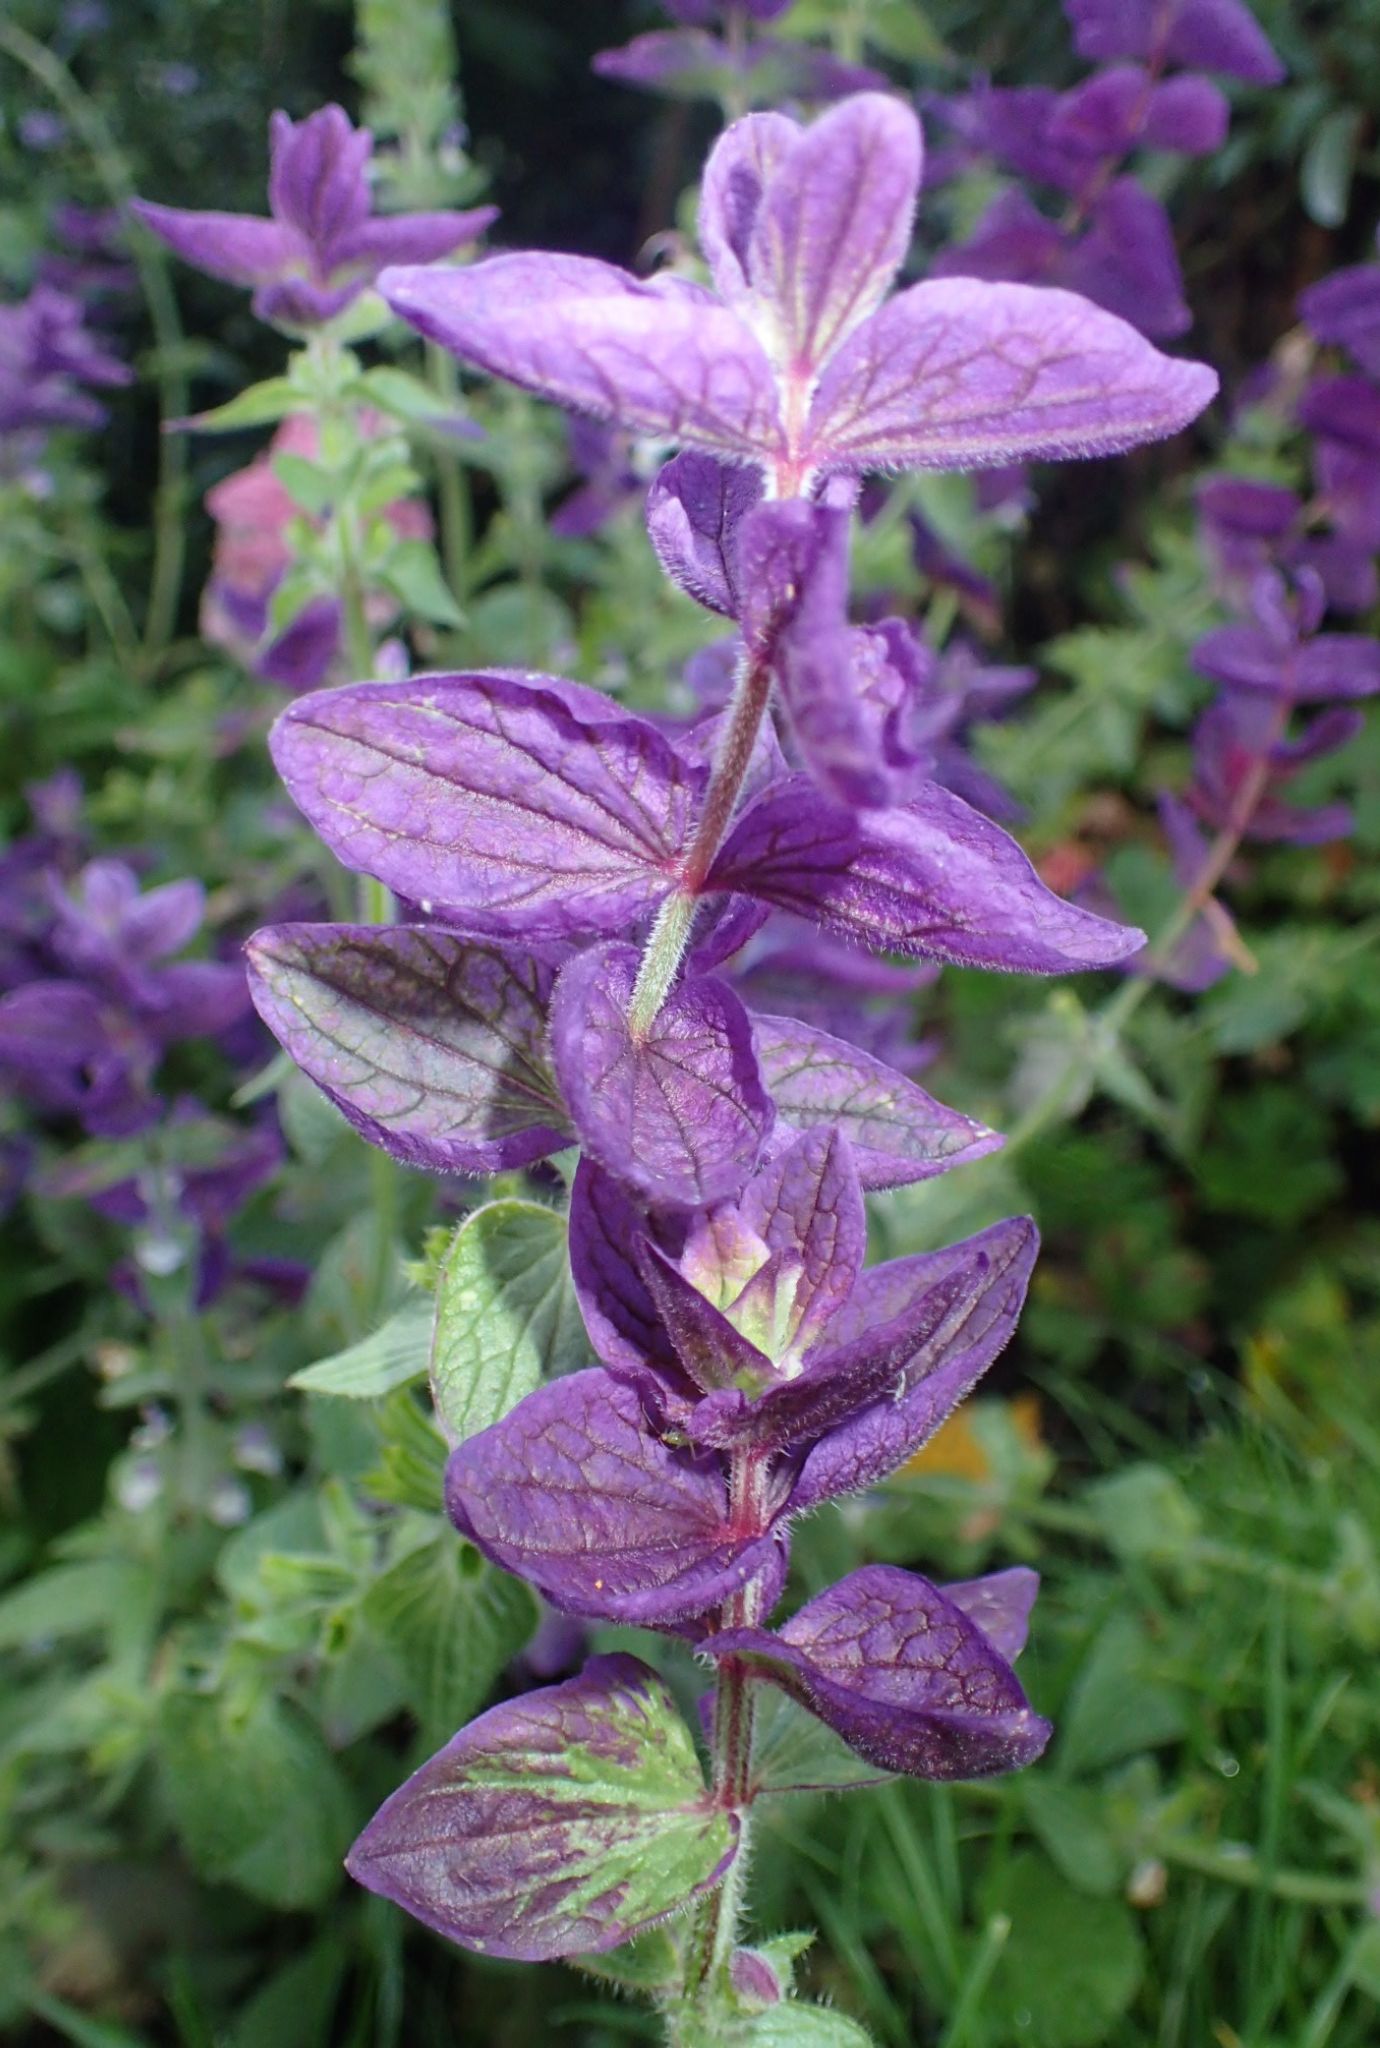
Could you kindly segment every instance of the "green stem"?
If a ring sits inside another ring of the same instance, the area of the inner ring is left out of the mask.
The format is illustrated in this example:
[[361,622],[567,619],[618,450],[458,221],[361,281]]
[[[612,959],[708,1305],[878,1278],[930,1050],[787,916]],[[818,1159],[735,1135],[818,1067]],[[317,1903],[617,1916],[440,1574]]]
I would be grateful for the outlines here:
[[[755,1711],[755,1688],[742,1664],[730,1656],[719,1663],[715,1700],[711,1795],[714,1805],[739,1816],[738,1850],[725,1878],[699,1906],[686,1950],[685,1999],[690,2006],[711,2006],[730,1960],[737,1932],[748,1859],[748,1840],[752,1799],[751,1773]],[[729,1481],[730,1519],[735,1527],[756,1531],[764,1520],[766,1463],[759,1453],[739,1450],[731,1455]],[[719,1616],[720,1629],[755,1626],[763,1614],[762,1586],[759,1578],[727,1600]]]
[[[187,460],[185,437],[166,429],[189,411],[188,381],[180,365],[183,334],[165,260],[151,236],[141,231],[132,238],[132,250],[155,335],[162,432],[159,437],[158,471],[155,490],[154,555],[142,648],[144,661],[152,666],[168,646],[174,630],[185,555],[184,503]],[[0,48],[42,84],[86,145],[112,205],[123,214],[136,194],[130,170],[100,111],[63,61],[16,24],[0,22]]]
[[[457,604],[464,609],[469,583],[469,558],[473,542],[473,524],[468,481],[464,467],[453,449],[439,446],[435,455],[443,558],[447,580]],[[448,352],[433,344],[427,344],[426,357],[432,386],[447,405],[458,408],[460,391],[457,365]]]
[[699,824],[680,871],[677,891],[662,907],[646,946],[630,1005],[629,1022],[634,1038],[646,1036],[669,992],[689,938],[701,890],[737,808],[769,699],[772,679],[770,663],[746,660],[739,673],[720,738]]

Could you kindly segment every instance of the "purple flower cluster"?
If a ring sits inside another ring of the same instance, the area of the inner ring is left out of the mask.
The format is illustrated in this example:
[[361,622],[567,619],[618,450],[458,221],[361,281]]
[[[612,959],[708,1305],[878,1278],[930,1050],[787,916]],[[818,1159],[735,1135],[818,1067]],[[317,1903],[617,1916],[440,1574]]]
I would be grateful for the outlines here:
[[186,1039],[219,1034],[243,1019],[249,1005],[240,965],[173,958],[195,939],[204,918],[204,890],[196,880],[174,882],[142,892],[134,870],[113,858],[93,859],[66,880],[59,865],[64,843],[50,832],[13,845],[0,863],[4,902],[0,938],[0,1078],[43,1113],[74,1117],[91,1136],[127,1136],[156,1124],[166,1107],[152,1085],[157,1067],[170,1046]]
[[1156,338],[1182,334],[1191,322],[1170,224],[1162,203],[1125,167],[1143,149],[1193,157],[1213,153],[1226,138],[1228,102],[1205,71],[1262,86],[1278,82],[1284,69],[1242,0],[1064,0],[1079,54],[1102,67],[1069,92],[1043,87],[982,89],[937,105],[955,138],[947,161],[956,169],[975,157],[993,157],[1003,169],[1057,197],[1058,213],[1046,211],[1017,183],[993,201],[966,242],[943,253],[936,267],[941,274],[1061,285],[1081,293]]
[[44,437],[53,428],[100,426],[107,412],[90,387],[105,389],[128,384],[133,373],[88,326],[82,301],[49,283],[40,283],[21,301],[0,307],[0,477],[30,466],[41,451]]
[[355,129],[341,108],[328,105],[298,124],[276,111],[270,122],[269,217],[185,210],[137,200],[134,213],[178,255],[211,275],[254,290],[254,309],[262,318],[294,331],[317,329],[347,309],[390,263],[435,261],[472,243],[496,215],[494,207],[374,218],[368,174],[374,139],[367,129]]
[[[1178,429],[1209,401],[1216,381],[1203,366],[1168,361],[1125,323],[1064,291],[943,279],[889,294],[909,244],[921,159],[918,123],[895,99],[851,97],[808,129],[773,113],[728,128],[708,162],[698,217],[713,286],[564,255],[502,255],[467,270],[393,269],[379,280],[389,304],[464,360],[579,412],[681,445],[648,496],[648,531],[669,576],[738,631],[727,707],[674,731],[567,679],[489,671],[357,684],[297,700],[276,725],[273,754],[292,796],[339,859],[395,890],[414,920],[392,928],[280,925],[250,943],[254,1000],[282,1043],[368,1139],[415,1166],[463,1174],[510,1170],[579,1145],[570,1212],[570,1264],[596,1365],[541,1387],[450,1454],[445,1503],[458,1529],[568,1615],[672,1630],[719,1666],[714,1784],[695,1780],[674,1820],[697,1845],[671,1898],[608,1879],[627,1821],[597,1820],[543,1775],[654,1745],[660,1782],[686,1783],[653,1673],[622,1657],[483,1716],[390,1800],[353,1851],[354,1874],[452,1936],[497,1955],[536,1957],[610,1947],[723,1876],[754,1794],[749,1701],[764,1681],[800,1701],[876,1769],[943,1778],[1011,1769],[1038,1754],[1049,1734],[1012,1673],[1035,1583],[1024,1571],[946,1589],[890,1568],[857,1571],[772,1631],[795,1516],[890,1474],[921,1446],[990,1364],[1014,1328],[1036,1249],[1034,1226],[1016,1218],[946,1249],[866,1269],[863,1192],[921,1180],[989,1151],[997,1138],[815,1019],[749,1006],[773,980],[760,955],[720,972],[773,910],[873,954],[1047,973],[1112,965],[1141,937],[1053,896],[1003,830],[936,779],[955,719],[938,717],[925,655],[902,621],[849,618],[849,510],[861,473],[881,467],[963,467],[1113,451]],[[907,969],[862,965],[859,995]],[[574,1883],[597,1842],[604,1879]]]
[[665,9],[680,25],[674,30],[642,33],[624,47],[599,53],[592,63],[596,74],[619,83],[676,97],[716,99],[729,108],[789,101],[823,103],[886,85],[886,81],[865,67],[839,59],[828,51],[802,42],[761,34],[761,27],[788,11],[794,0],[665,0]]

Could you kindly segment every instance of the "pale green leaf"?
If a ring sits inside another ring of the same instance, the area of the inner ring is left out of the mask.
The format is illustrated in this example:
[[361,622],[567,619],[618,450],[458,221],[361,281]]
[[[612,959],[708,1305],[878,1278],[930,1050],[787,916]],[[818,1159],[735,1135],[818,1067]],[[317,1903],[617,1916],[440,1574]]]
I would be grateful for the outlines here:
[[409,1300],[380,1327],[356,1343],[295,1373],[287,1383],[298,1391],[367,1400],[379,1399],[426,1372],[432,1321],[432,1305],[426,1297]]
[[431,1358],[431,1386],[438,1416],[450,1441],[459,1442],[498,1421],[546,1378],[588,1363],[588,1345],[570,1279],[565,1219],[530,1200],[506,1199],[474,1211],[460,1226],[442,1269],[436,1295],[436,1322]]
[[159,1751],[167,1799],[188,1856],[208,1880],[232,1883],[263,1903],[288,1910],[321,1906],[339,1885],[341,1860],[353,1829],[352,1803],[339,1769],[316,1729],[296,1709],[267,1696],[234,1703],[223,1697],[177,1689],[164,1695],[159,1710]]
[[540,1611],[528,1586],[482,1560],[477,1552],[448,1532],[406,1555],[376,1580],[363,1601],[364,1620],[400,1665],[410,1703],[428,1739],[439,1744],[482,1707],[504,1667],[521,1651],[537,1626]]
[[223,405],[194,416],[181,424],[206,432],[225,432],[278,422],[302,408],[302,394],[287,376],[277,376],[251,385]]

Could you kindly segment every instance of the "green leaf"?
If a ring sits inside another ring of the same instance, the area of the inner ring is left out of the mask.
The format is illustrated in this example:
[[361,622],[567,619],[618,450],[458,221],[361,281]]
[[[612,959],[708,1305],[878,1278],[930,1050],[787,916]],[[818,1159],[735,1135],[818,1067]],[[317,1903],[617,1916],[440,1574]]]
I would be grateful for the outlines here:
[[866,1763],[833,1731],[798,1704],[773,1688],[760,1687],[753,1743],[753,1781],[764,1794],[836,1789],[887,1783],[893,1775]]
[[1332,110],[1317,124],[1305,150],[1300,168],[1300,194],[1306,212],[1317,225],[1334,230],[1347,220],[1359,146],[1366,118],[1362,108],[1346,106]]
[[1030,1772],[1020,1782],[1026,1817],[1035,1836],[1061,1874],[1081,1891],[1104,1897],[1114,1894],[1125,1877],[1125,1861],[1107,1824],[1104,1801],[1095,1790],[1069,1784],[1045,1772]]
[[23,1993],[26,2008],[77,2048],[146,2048],[140,2038],[115,2025],[94,2019],[62,2001],[48,1995],[35,1987]]
[[1021,1854],[1008,1863],[983,1897],[984,1916],[1001,1913],[1011,1921],[1011,1932],[990,1978],[983,2008],[995,2041],[1023,2043],[1023,2048],[1097,2048],[1112,2039],[1139,1986],[1143,1964],[1142,1942],[1130,1911],[1120,1900],[1093,1898],[1074,1890],[1037,1854]]
[[339,479],[319,464],[299,455],[283,453],[272,457],[272,471],[295,505],[312,517],[322,517],[329,511],[339,495]]
[[286,1910],[319,1907],[334,1893],[341,1879],[341,1860],[354,1828],[352,1806],[344,1780],[317,1730],[294,1707],[260,1694],[246,1701],[174,1688],[164,1695],[159,1708],[159,1746],[165,1791],[190,1859],[208,1880],[233,1884],[263,1903]]
[[426,1372],[432,1322],[432,1303],[421,1296],[406,1303],[379,1328],[356,1343],[295,1373],[287,1384],[298,1391],[367,1400],[378,1399],[420,1377]]
[[227,2048],[325,2048],[330,2024],[348,1960],[347,1946],[339,1935],[327,1934],[303,1954],[295,1957],[272,1975],[238,2013]]
[[395,418],[416,426],[453,430],[461,423],[468,423],[463,408],[432,390],[419,379],[402,370],[389,366],[370,368],[358,381],[354,389],[370,403]]
[[275,423],[302,409],[303,395],[287,376],[278,376],[251,385],[224,404],[178,423],[199,431],[222,432]]
[[658,1926],[646,1930],[628,1943],[602,1954],[572,1957],[571,1963],[583,1972],[601,1981],[650,1996],[678,1986],[682,1980],[683,1966],[675,1944],[666,1928]]
[[412,1394],[404,1387],[386,1398],[379,1412],[379,1459],[362,1483],[374,1500],[434,1513],[442,1506],[446,1447],[443,1439]]
[[450,1442],[457,1443],[498,1421],[547,1377],[573,1370],[588,1361],[588,1344],[570,1278],[565,1218],[531,1201],[507,1198],[474,1211],[459,1227],[439,1276],[430,1380],[438,1418]]
[[1084,1663],[1064,1711],[1057,1753],[1058,1764],[1067,1773],[1087,1772],[1183,1737],[1189,1724],[1183,1692],[1157,1675],[1157,1657],[1141,1623],[1131,1613],[1117,1612],[1103,1625]]
[[425,540],[400,541],[374,570],[377,578],[411,614],[435,624],[457,628],[464,624],[464,617],[444,579],[434,551]]
[[0,1649],[18,1648],[106,1630],[123,1605],[128,1604],[145,1576],[136,1566],[122,1561],[101,1559],[58,1566],[31,1578],[0,1599]]
[[448,1532],[402,1557],[373,1584],[363,1602],[364,1620],[400,1664],[412,1706],[429,1742],[440,1743],[482,1707],[500,1673],[531,1637],[540,1617],[535,1598],[525,1584],[483,1561],[473,1549]]
[[738,2024],[743,2031],[732,2036],[735,2046],[740,2039],[744,2048],[873,2048],[873,2037],[856,2022],[842,2014],[824,2007],[787,2000],[768,2011]]

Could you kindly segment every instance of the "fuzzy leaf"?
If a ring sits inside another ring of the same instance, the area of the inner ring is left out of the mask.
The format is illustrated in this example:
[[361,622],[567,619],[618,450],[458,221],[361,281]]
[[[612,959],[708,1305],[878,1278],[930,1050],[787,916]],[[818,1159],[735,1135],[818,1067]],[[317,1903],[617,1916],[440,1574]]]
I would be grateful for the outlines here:
[[881,950],[893,950],[956,964],[1032,973],[1057,973],[1112,965],[1143,945],[1145,935],[1082,910],[1049,892],[1014,839],[948,791],[931,783],[912,804],[862,815],[827,803],[807,778],[793,777],[759,800],[732,831],[708,878],[709,889],[743,891]]
[[1204,409],[1219,387],[1215,373],[1202,364],[1166,358],[1127,323],[1075,294],[1051,288],[942,277],[900,292],[852,334],[823,372],[805,428],[809,457],[817,467],[860,469],[899,466],[947,469],[993,467],[1037,457],[1068,458],[1111,454],[1179,431]]
[[717,1202],[738,1193],[755,1163],[771,1119],[771,1105],[758,1077],[747,1013],[728,985],[711,977],[690,977],[677,985],[644,1035],[634,1036],[627,1021],[640,960],[636,947],[611,945],[584,951],[567,964],[558,980],[551,1010],[551,1038],[557,1073],[585,1152],[648,1200],[690,1206]]
[[588,1346],[570,1281],[565,1218],[530,1200],[504,1199],[475,1210],[457,1229],[439,1276],[430,1369],[433,1398],[441,1426],[452,1445],[497,1422],[544,1380],[587,1362]]
[[644,721],[620,714],[600,693],[561,681],[493,672],[345,686],[301,698],[277,721],[272,740],[274,759],[295,802],[345,865],[372,874],[405,897],[445,913],[470,932],[504,938],[556,938],[625,930],[667,894],[705,774],[682,759],[663,735]]
[[420,1377],[426,1370],[432,1318],[431,1302],[423,1298],[409,1301],[377,1329],[350,1346],[295,1373],[287,1384],[301,1392],[363,1400],[376,1400]]
[[615,420],[633,430],[736,455],[773,449],[779,434],[776,390],[765,353],[748,329],[707,295],[669,279],[643,282],[603,262],[577,256],[525,253],[496,257],[464,269],[407,268],[385,271],[379,287],[393,310],[432,340],[464,360],[577,412]]
[[292,1056],[362,1134],[408,1164],[433,1171],[490,1172],[526,1165],[569,1143],[569,1124],[545,1050],[545,1019],[554,973],[539,958],[497,945],[468,941],[438,928],[285,925],[261,930],[247,945],[251,993],[260,1014]]
[[781,1119],[798,1129],[832,1123],[849,1140],[863,1188],[873,1190],[913,1183],[986,1155],[1004,1142],[997,1133],[947,1107],[879,1061],[834,1036],[792,1018],[755,1014],[752,1019],[753,1041],[764,1084]]
[[447,1509],[456,1526],[494,1562],[526,1578],[557,1606],[573,1614],[647,1624],[673,1622],[705,1612],[764,1572],[778,1583],[783,1556],[769,1528],[760,1532],[735,1524],[718,1461],[695,1460],[669,1447],[648,1427],[635,1393],[604,1371],[591,1369],[538,1388],[497,1425],[460,1445],[450,1456],[446,1482]]
[[462,1731],[387,1801],[352,1848],[346,1865],[354,1877],[452,1940],[485,1954],[520,1960],[543,1960],[618,1947],[704,1890],[722,1874],[736,1850],[737,1819],[710,1806],[694,1744],[662,1680],[638,1660],[622,1655],[593,1659],[578,1677],[501,1704]]
[[538,1626],[539,1608],[528,1587],[495,1569],[447,1533],[409,1552],[372,1581],[361,1606],[365,1621],[396,1661],[408,1687],[408,1698],[426,1738],[437,1742],[481,1707],[503,1669],[522,1649]]
[[1050,1725],[1032,1712],[1014,1674],[980,1628],[938,1588],[916,1574],[877,1564],[854,1572],[808,1603],[775,1634],[756,1628],[731,1629],[708,1639],[705,1650],[716,1657],[732,1655],[800,1701],[833,1728],[859,1754],[879,1768],[937,1780],[978,1777],[1021,1767],[1040,1754],[1050,1737]]

